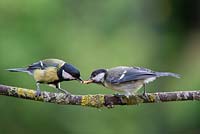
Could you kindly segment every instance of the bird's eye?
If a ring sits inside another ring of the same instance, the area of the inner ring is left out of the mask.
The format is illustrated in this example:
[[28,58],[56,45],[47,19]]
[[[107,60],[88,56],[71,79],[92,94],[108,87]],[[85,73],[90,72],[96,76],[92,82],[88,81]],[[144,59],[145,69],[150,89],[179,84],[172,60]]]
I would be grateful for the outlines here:
[[95,74],[91,74],[90,78],[95,77]]

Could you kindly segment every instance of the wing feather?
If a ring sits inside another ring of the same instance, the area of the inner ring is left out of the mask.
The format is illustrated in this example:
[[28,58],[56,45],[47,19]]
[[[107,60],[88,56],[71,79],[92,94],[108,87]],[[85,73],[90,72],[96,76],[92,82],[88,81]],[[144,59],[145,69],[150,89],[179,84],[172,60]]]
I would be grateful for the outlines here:
[[108,74],[106,80],[111,83],[116,84],[123,83],[131,81],[142,80],[154,77],[156,77],[156,76],[155,72],[154,72],[150,70],[145,68],[133,67],[115,67],[117,68],[113,68],[108,71]]
[[58,68],[62,66],[65,62],[61,60],[55,59],[47,59],[45,60],[39,61],[32,64],[28,66],[28,70],[43,69],[50,67],[54,67]]

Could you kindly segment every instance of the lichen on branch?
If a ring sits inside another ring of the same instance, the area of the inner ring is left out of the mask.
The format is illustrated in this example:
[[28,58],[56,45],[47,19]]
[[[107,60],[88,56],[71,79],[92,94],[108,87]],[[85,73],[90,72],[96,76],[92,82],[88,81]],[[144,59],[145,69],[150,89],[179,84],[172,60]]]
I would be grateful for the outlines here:
[[53,93],[45,91],[41,92],[41,96],[37,96],[36,91],[34,90],[17,87],[2,85],[0,85],[0,95],[10,96],[18,98],[27,99],[37,101],[53,103],[57,104],[70,105],[77,105],[93,107],[99,108],[102,107],[112,107],[115,105],[136,105],[142,103],[157,103],[161,102],[180,101],[189,101],[193,100],[200,101],[200,91],[182,91],[166,92],[148,93],[146,96],[142,95],[134,95],[130,96],[120,95],[105,95],[101,94],[91,95],[77,95],[58,93]]

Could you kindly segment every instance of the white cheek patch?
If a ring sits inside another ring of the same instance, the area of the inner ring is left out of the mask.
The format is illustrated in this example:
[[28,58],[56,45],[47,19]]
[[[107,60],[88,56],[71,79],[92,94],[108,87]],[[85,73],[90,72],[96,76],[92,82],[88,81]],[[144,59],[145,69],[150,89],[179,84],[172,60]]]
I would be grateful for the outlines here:
[[105,74],[106,73],[101,73],[99,74],[94,77],[93,76],[93,80],[100,81],[104,78]]
[[63,70],[62,73],[62,77],[65,79],[75,79],[73,76]]

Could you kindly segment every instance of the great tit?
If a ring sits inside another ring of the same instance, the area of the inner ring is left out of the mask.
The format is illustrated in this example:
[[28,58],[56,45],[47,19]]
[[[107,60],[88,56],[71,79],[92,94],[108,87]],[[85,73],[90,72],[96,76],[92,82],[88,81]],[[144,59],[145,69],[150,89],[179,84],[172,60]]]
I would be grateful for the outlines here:
[[64,60],[54,59],[46,59],[34,63],[25,68],[19,68],[7,69],[8,71],[13,72],[25,72],[33,76],[36,82],[37,92],[36,92],[38,96],[40,93],[40,89],[39,85],[42,83],[47,84],[56,88],[57,88],[58,91],[61,91],[67,94],[68,92],[60,87],[60,82],[65,81],[77,80],[81,82],[83,82],[83,81],[80,76],[80,71],[72,65],[63,61]]
[[120,91],[125,92],[125,95],[131,95],[135,93],[143,86],[144,86],[144,93],[142,94],[146,95],[145,85],[150,82],[154,81],[156,78],[164,76],[169,76],[173,77],[180,78],[180,75],[178,74],[167,72],[156,72],[146,68],[139,67],[135,67],[119,66],[120,67],[116,67],[109,69],[98,69],[92,72],[90,77],[89,80],[83,82],[86,84],[93,83],[95,83],[100,84],[106,87],[116,91]]

